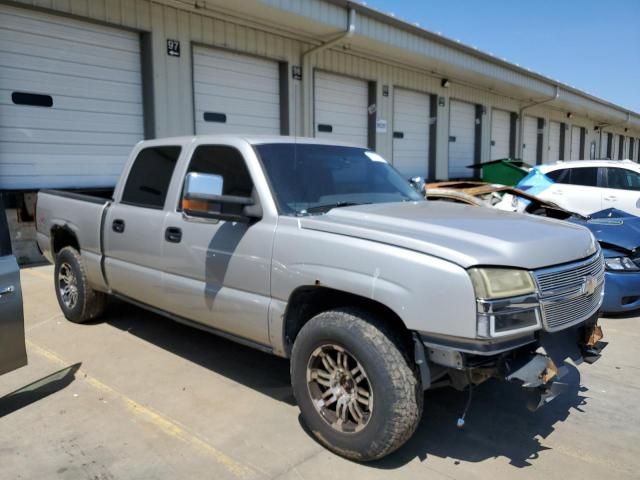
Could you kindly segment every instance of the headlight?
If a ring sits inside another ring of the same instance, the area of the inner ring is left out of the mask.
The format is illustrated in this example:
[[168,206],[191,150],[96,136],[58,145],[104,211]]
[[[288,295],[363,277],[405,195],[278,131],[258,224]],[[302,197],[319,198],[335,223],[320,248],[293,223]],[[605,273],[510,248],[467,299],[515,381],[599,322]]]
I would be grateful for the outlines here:
[[612,258],[605,258],[605,265],[607,270],[614,271],[639,271],[640,267],[634,263],[634,261],[628,257],[616,257]]
[[528,271],[515,269],[499,268],[473,268],[468,270],[470,276],[472,281],[477,298],[487,300],[519,296],[530,294],[536,292],[535,284],[531,275]]

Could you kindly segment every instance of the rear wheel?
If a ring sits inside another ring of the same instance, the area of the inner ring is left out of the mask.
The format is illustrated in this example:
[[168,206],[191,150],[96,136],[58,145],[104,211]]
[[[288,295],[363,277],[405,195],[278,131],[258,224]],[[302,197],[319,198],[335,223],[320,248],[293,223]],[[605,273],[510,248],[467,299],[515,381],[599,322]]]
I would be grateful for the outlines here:
[[353,309],[341,309],[324,312],[311,319],[301,330],[294,343],[291,362],[293,390],[305,422],[319,442],[338,454],[353,460],[366,461],[380,458],[394,451],[407,441],[415,430],[421,417],[423,393],[416,369],[406,353],[402,342],[386,324],[364,311]]
[[93,290],[88,281],[84,267],[79,253],[74,247],[64,247],[56,256],[54,276],[55,280],[55,290],[59,305],[65,316],[69,320],[76,323],[82,323],[98,317],[103,312],[106,300],[106,294]]

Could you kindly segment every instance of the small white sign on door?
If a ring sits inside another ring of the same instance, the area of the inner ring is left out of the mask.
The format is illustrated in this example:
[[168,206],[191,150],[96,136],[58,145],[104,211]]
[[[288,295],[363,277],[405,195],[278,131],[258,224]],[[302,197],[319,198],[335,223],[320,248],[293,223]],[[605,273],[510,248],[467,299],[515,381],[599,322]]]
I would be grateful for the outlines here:
[[376,132],[379,133],[386,133],[387,131],[387,121],[383,119],[378,119],[376,122]]

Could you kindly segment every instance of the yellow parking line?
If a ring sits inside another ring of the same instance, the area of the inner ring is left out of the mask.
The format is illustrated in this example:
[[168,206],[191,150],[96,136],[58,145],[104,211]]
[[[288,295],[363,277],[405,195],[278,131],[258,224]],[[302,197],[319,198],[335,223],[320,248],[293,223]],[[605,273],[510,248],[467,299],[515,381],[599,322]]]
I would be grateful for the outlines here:
[[[196,435],[190,432],[171,419],[139,403],[88,374],[81,369],[77,373],[83,372],[81,378],[96,389],[119,399],[130,411],[146,420],[168,435],[205,452],[232,474],[240,478],[246,478],[255,475],[255,471],[223,453]],[[65,366],[70,364],[55,353],[28,340],[26,340],[27,346],[39,355],[55,363]]]

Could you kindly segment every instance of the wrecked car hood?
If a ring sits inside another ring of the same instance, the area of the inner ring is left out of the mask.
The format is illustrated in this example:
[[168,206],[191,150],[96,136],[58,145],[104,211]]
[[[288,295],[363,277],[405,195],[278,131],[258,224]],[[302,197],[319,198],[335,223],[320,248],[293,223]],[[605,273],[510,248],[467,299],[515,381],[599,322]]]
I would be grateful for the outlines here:
[[568,221],[572,223],[587,227],[593,234],[597,240],[603,244],[603,248],[610,246],[617,247],[631,252],[637,249],[640,245],[640,217],[636,216],[615,208],[610,208],[592,214],[588,219],[577,217],[571,217]]
[[593,237],[583,227],[565,222],[527,215],[442,202],[415,202],[389,203],[336,208],[323,215],[311,216],[300,218],[301,228],[355,237],[398,246],[442,258],[466,268],[476,265],[492,265],[534,269],[572,261],[584,258],[594,253],[597,247]]

